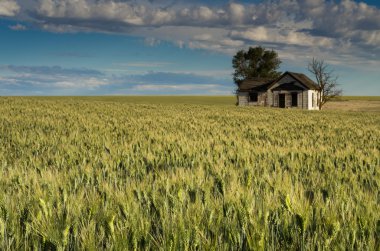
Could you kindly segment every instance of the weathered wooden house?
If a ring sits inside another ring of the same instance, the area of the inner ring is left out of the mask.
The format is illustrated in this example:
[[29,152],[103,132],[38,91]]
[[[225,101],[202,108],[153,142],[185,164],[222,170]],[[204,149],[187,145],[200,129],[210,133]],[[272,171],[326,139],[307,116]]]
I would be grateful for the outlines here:
[[279,77],[280,78],[274,80],[258,78],[245,80],[241,83],[237,92],[239,105],[242,106],[250,105],[261,106],[285,108],[295,108],[313,110],[319,110],[317,102],[319,93],[317,84],[305,75],[300,73],[286,72]]

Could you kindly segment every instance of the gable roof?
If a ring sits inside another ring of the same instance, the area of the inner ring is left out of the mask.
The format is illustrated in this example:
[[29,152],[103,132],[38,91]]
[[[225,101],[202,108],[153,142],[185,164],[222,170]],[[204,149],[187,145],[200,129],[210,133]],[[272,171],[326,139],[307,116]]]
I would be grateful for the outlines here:
[[305,89],[299,86],[295,85],[295,81],[292,82],[288,83],[286,83],[282,84],[272,89],[274,91],[279,91],[283,90],[294,91],[300,90],[302,91]]
[[285,73],[287,73],[299,82],[309,89],[313,90],[317,90],[318,88],[317,84],[315,82],[305,75],[301,73],[287,72]]
[[239,86],[239,90],[242,91],[248,91],[252,90],[261,91],[266,91],[271,84],[273,83],[273,79],[263,78],[251,78],[243,81]]
[[318,88],[317,84],[305,75],[301,73],[297,73],[286,71],[288,72],[283,73],[279,78],[272,82],[272,84],[267,88],[269,89],[277,83],[284,77],[287,75],[289,75],[294,79],[298,81],[299,83],[305,87],[310,90],[318,90]]
[[[305,75],[301,73],[289,72],[288,71],[284,73],[277,79],[259,78],[252,78],[244,80],[239,86],[239,91],[266,91],[269,89],[284,77],[287,75],[291,75],[290,76],[308,89],[311,90],[318,90],[318,86],[315,82]],[[282,85],[281,86],[288,88],[291,86],[285,85],[287,86]],[[280,88],[282,88],[280,86],[275,89]]]

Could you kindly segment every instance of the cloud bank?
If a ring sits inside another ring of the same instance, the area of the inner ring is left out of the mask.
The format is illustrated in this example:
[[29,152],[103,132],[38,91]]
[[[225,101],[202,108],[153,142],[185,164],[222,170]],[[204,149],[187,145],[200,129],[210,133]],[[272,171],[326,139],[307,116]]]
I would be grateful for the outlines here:
[[16,0],[3,0],[0,4],[0,15],[7,16],[13,16],[14,20],[29,22],[42,29],[54,32],[105,32],[125,34],[144,37],[146,45],[153,46],[159,45],[161,41],[169,41],[182,48],[202,49],[231,54],[242,48],[253,45],[261,45],[278,50],[281,56],[291,59],[291,55],[301,57],[305,55],[319,55],[338,62],[342,55],[350,54],[353,60],[357,58],[371,58],[376,60],[380,55],[380,9],[363,3],[350,0],[333,1],[325,0],[282,0],[264,1],[254,4],[231,2],[215,6],[203,1],[194,2],[161,0],[157,1],[117,0]]
[[[160,0],[0,0],[0,18],[5,18],[15,23],[8,28],[21,32],[26,29],[39,29],[52,32],[91,32],[114,33],[140,37],[146,46],[159,46],[165,43],[172,43],[180,48],[197,49],[232,55],[238,50],[259,45],[276,50],[284,61],[303,66],[313,57],[324,59],[327,63],[347,67],[377,70],[380,64],[380,9],[362,2],[350,0],[264,0],[258,3],[245,3],[233,1],[219,1],[215,4],[210,1]],[[148,72],[132,75],[113,75],[116,71],[111,69],[108,73],[90,69],[85,69],[37,66],[36,67],[8,65],[0,68],[0,70],[9,72],[0,79],[2,90],[60,90],[76,90],[75,94],[80,94],[80,90],[89,90],[95,93],[122,94],[157,93],[162,92],[174,94],[191,90],[195,93],[210,93],[231,94],[231,78],[217,79],[210,75],[172,72]],[[126,66],[136,68],[159,68],[168,64],[160,62],[135,62]],[[67,51],[56,56],[79,58],[92,56],[85,54]]]
[[63,95],[80,95],[83,93],[97,95],[113,95],[120,94],[124,95],[149,94],[181,94],[185,92],[192,94],[221,94],[228,95],[232,94],[231,87],[231,82],[229,78],[217,78],[205,75],[190,73],[156,72],[152,71],[139,74],[106,75],[100,71],[91,69],[75,68],[64,68],[57,66],[23,66],[7,65],[5,66],[0,66],[0,70],[4,72],[0,78],[0,89],[4,95],[50,95],[54,94]]
[[3,0],[1,1],[0,2],[0,16],[15,16],[19,10],[20,8],[20,7],[16,1],[12,0]]

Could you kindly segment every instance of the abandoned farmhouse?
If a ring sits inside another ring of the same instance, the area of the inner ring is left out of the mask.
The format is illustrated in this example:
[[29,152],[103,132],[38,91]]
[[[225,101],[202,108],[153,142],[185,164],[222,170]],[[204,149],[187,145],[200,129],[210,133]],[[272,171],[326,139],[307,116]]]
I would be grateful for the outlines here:
[[240,106],[252,105],[261,106],[285,108],[295,108],[313,110],[319,110],[317,102],[319,95],[318,86],[309,78],[305,75],[300,73],[285,72],[277,79],[273,80],[258,78],[244,80],[240,85],[237,91],[238,98],[238,102]]

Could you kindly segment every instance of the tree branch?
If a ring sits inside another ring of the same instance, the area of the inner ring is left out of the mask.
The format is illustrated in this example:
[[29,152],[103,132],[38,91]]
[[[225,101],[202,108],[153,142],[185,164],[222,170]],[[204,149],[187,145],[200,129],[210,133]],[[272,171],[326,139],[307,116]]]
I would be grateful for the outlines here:
[[327,102],[336,97],[342,95],[342,90],[338,88],[338,84],[337,83],[338,77],[334,75],[334,71],[328,67],[328,65],[322,60],[318,60],[314,58],[309,62],[308,66],[308,70],[315,76],[320,94],[318,104],[320,109],[322,109],[323,105]]

